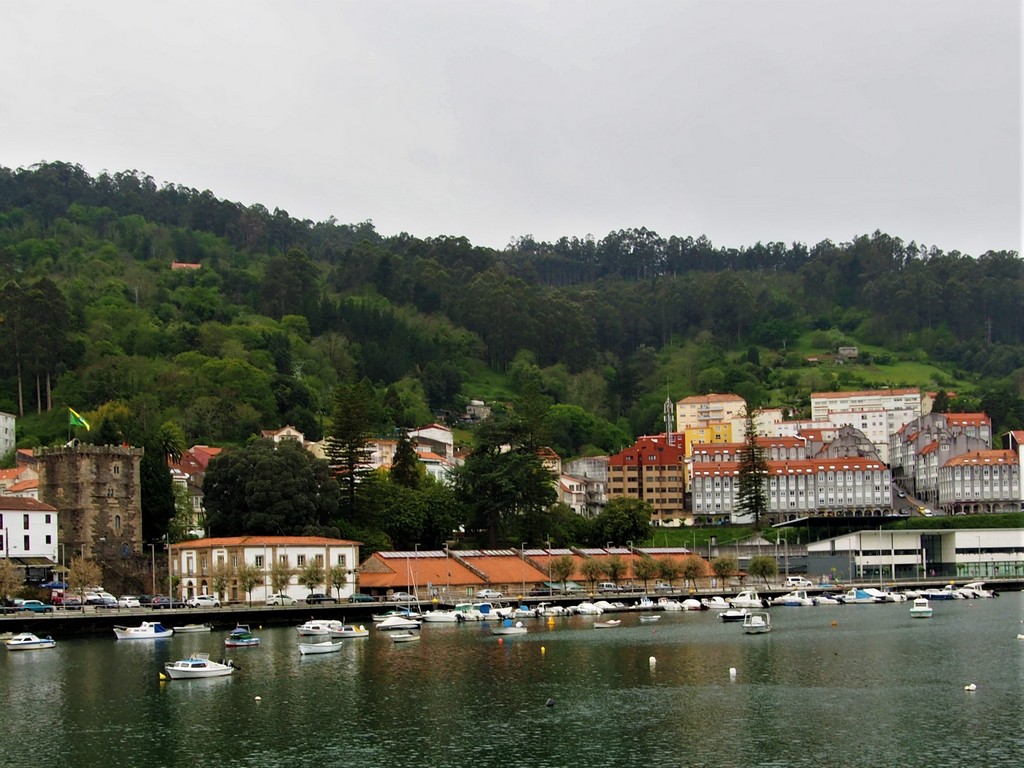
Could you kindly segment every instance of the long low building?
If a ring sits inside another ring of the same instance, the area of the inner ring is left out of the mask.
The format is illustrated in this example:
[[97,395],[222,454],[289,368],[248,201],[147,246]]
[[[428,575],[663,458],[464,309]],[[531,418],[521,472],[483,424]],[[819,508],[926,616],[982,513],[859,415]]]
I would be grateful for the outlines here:
[[1024,573],[1024,529],[975,529],[864,530],[808,544],[808,573],[826,579],[889,582],[893,581],[931,578],[988,579],[1003,577],[1021,577]]

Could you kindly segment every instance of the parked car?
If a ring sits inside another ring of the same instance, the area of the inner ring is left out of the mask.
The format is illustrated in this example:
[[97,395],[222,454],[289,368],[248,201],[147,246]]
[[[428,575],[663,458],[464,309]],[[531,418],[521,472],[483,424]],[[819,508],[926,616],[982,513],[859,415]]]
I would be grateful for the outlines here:
[[416,596],[410,593],[403,591],[395,592],[388,598],[391,602],[412,602],[417,600]]
[[123,595],[118,598],[117,603],[119,608],[141,608],[141,602],[138,597],[129,595]]
[[195,595],[187,599],[186,604],[188,608],[219,608],[221,605],[220,601],[215,596],[209,595]]
[[111,594],[107,592],[87,592],[85,595],[85,605],[94,607],[98,609],[118,609],[118,600]]
[[799,588],[814,587],[813,582],[802,576],[788,576],[784,585],[787,587]]
[[66,611],[80,611],[83,609],[82,600],[78,597],[65,596],[63,599],[60,607]]
[[296,605],[298,601],[289,595],[282,593],[270,595],[266,600],[266,606],[273,606],[278,605],[283,606]]
[[30,611],[40,613],[52,613],[55,608],[51,605],[38,600],[28,599],[22,601],[19,610],[26,611]]
[[348,597],[348,602],[352,603],[375,602],[375,598],[369,595],[361,593],[354,593]]
[[310,593],[305,599],[306,604],[332,604],[337,602],[336,598],[324,593]]
[[597,591],[603,593],[611,593],[620,592],[621,590],[619,586],[612,582],[602,582],[597,585]]
[[559,591],[546,586],[538,586],[532,588],[529,593],[529,596],[534,597],[549,597],[560,593]]
[[178,599],[169,597],[164,595],[157,595],[152,598],[151,605],[152,609],[167,609],[182,608],[186,607],[184,602]]
[[502,593],[492,589],[487,588],[483,589],[480,589],[476,594],[479,599],[489,600],[502,598]]
[[655,585],[655,592],[671,592],[676,590],[670,583],[658,581]]

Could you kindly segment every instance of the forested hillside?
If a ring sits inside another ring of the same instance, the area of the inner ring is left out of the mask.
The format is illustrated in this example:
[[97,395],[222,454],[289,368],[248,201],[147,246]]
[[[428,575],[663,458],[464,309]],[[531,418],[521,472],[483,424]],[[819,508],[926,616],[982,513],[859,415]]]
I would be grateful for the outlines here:
[[[718,249],[704,237],[662,236],[644,229],[612,232],[601,239],[564,238],[551,244],[524,236],[501,251],[475,247],[464,238],[382,237],[369,222],[308,221],[257,205],[248,207],[132,171],[92,177],[75,165],[52,163],[25,169],[0,168],[0,409],[19,415],[20,445],[66,440],[66,404],[126,439],[153,434],[168,420],[182,427],[186,443],[240,443],[257,430],[292,423],[314,440],[323,434],[334,384],[367,379],[375,390],[373,422],[381,433],[430,421],[440,412],[460,413],[469,397],[506,401],[528,392],[548,396],[547,443],[566,456],[616,450],[636,434],[660,430],[661,402],[707,391],[735,391],[757,405],[781,405],[797,413],[807,409],[811,390],[920,385],[953,390],[962,407],[989,411],[997,430],[1024,427],[1024,272],[1017,252],[948,253],[878,232],[841,243],[755,243],[743,249]],[[856,366],[809,365],[806,357],[832,354],[840,343],[863,349]],[[925,367],[924,380],[908,378],[911,365]],[[199,264],[199,268],[172,269],[172,262]]]

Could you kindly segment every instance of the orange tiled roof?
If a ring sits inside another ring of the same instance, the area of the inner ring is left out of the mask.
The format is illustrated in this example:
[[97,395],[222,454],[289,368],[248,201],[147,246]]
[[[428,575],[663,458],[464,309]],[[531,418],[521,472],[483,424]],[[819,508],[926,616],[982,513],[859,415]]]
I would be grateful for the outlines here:
[[946,462],[945,466],[958,466],[973,465],[996,464],[1017,464],[1017,455],[1014,451],[998,449],[996,450],[986,450],[970,452],[950,459]]
[[12,512],[29,512],[33,511],[46,512],[57,512],[56,508],[32,498],[26,497],[0,496],[0,510]]
[[377,552],[360,566],[359,589],[404,589],[411,587],[426,589],[428,585],[442,588],[447,585],[470,586],[485,586],[487,582],[453,557],[445,557],[445,551],[397,552]]

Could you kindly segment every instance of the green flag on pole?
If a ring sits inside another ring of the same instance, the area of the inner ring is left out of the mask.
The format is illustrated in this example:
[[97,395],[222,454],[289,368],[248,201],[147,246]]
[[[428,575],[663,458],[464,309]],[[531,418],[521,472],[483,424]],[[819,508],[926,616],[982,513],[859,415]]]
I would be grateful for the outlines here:
[[90,424],[79,414],[73,409],[69,408],[69,426],[82,427],[86,429],[87,431],[90,430]]

